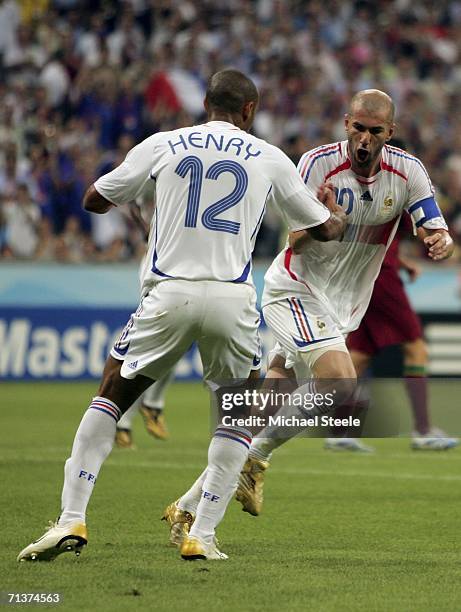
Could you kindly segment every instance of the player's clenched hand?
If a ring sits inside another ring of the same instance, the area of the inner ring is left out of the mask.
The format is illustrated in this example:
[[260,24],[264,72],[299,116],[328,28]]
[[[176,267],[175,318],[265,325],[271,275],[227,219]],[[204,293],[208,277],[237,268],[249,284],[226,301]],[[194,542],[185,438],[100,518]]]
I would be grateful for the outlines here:
[[340,206],[337,205],[336,199],[336,195],[333,184],[330,182],[328,182],[323,184],[318,188],[317,193],[317,198],[332,212],[339,212],[339,210],[342,210]]
[[439,230],[424,238],[424,243],[428,249],[428,256],[434,260],[442,260],[451,256],[454,249],[454,244],[449,233],[444,230]]

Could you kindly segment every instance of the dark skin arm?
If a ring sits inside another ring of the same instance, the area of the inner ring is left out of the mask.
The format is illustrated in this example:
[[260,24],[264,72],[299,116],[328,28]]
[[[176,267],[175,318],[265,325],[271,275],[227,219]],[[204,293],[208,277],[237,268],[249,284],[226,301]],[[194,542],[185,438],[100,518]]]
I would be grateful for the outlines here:
[[317,196],[320,201],[327,206],[331,213],[330,217],[325,223],[311,228],[289,233],[289,244],[295,254],[300,253],[306,244],[312,239],[324,242],[334,240],[340,240],[344,233],[347,222],[347,217],[343,209],[336,204],[336,196],[331,183],[328,183],[321,186],[317,192]]
[[91,185],[86,192],[83,199],[83,207],[86,211],[91,212],[98,214],[103,214],[107,212],[113,207],[116,207],[116,205],[106,199],[95,189],[94,185]]

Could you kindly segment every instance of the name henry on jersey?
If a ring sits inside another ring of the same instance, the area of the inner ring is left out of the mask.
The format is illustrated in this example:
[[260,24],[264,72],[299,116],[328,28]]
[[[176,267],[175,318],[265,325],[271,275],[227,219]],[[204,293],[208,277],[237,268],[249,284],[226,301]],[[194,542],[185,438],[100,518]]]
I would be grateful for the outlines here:
[[221,134],[218,138],[214,133],[203,134],[203,132],[196,131],[190,133],[185,136],[179,133],[177,141],[167,140],[173,155],[189,151],[191,147],[199,149],[213,149],[217,151],[222,151],[236,155],[238,157],[242,157],[245,162],[251,158],[256,158],[261,154],[261,150],[257,149],[250,143],[246,143],[242,138],[236,137],[229,138]]

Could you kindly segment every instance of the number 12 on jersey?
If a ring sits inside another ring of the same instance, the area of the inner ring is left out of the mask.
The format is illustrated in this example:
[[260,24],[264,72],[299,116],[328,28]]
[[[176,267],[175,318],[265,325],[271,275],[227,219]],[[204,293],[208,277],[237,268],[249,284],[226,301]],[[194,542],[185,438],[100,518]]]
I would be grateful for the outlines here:
[[231,160],[223,160],[212,164],[204,176],[203,162],[197,156],[187,156],[179,163],[174,172],[184,179],[190,174],[185,223],[186,227],[193,228],[197,227],[199,207],[204,178],[210,180],[217,180],[224,173],[231,173],[235,178],[235,186],[231,193],[206,208],[202,213],[201,222],[206,229],[238,235],[241,223],[220,218],[219,215],[238,204],[244,196],[248,187],[248,176],[244,168],[236,162]]

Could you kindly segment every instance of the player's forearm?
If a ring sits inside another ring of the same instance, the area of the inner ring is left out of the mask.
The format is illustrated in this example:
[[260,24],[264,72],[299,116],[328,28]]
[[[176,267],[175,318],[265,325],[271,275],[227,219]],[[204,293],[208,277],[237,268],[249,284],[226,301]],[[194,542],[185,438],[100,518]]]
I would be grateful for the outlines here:
[[313,239],[322,242],[327,242],[330,240],[341,240],[346,228],[347,220],[346,214],[341,209],[331,214],[330,218],[320,225],[296,232],[291,232],[288,237],[288,243],[295,254],[301,253],[304,247]]
[[311,240],[311,237],[307,230],[302,230],[298,231],[289,233],[289,245],[292,250],[295,254],[299,254],[303,249],[307,243]]
[[347,220],[346,214],[341,209],[332,213],[330,217],[325,223],[311,228],[289,233],[289,245],[295,254],[299,254],[308,243],[313,239],[320,241],[340,240],[343,236]]
[[342,239],[347,223],[347,217],[344,211],[337,206],[337,210],[331,214],[330,218],[323,224],[307,229],[313,239],[323,242]]
[[91,212],[98,214],[104,214],[111,208],[116,206],[114,204],[105,198],[95,189],[94,185],[91,185],[86,192],[83,199],[83,207],[86,211]]

